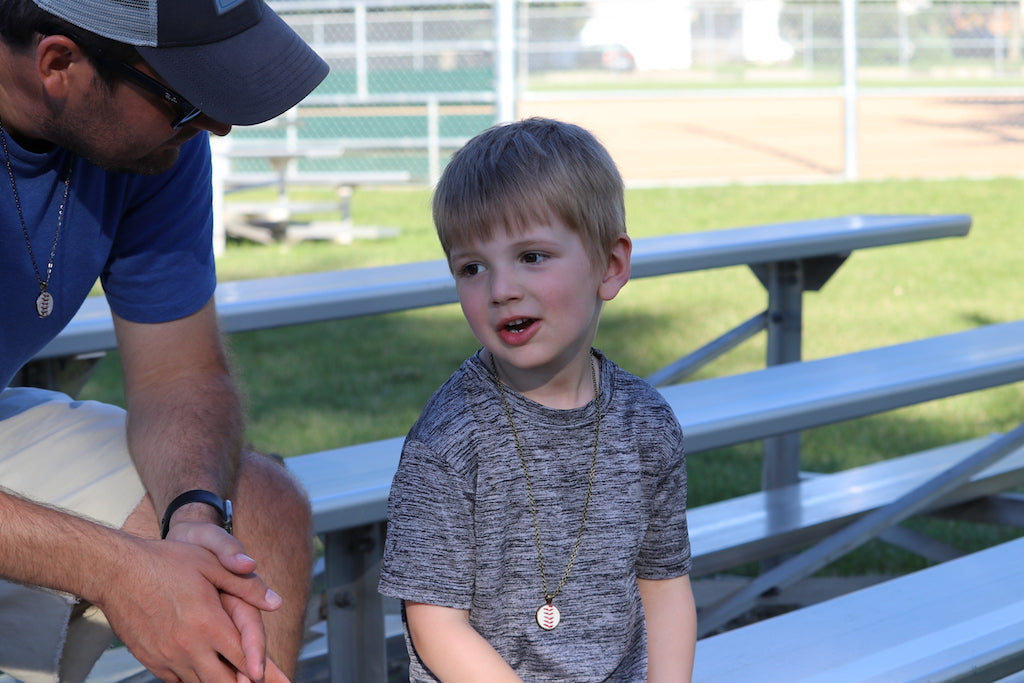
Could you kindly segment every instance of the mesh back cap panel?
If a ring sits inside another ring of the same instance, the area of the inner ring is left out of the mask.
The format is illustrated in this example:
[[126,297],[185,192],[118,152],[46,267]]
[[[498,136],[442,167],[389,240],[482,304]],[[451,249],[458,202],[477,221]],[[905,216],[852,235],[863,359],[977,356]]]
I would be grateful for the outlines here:
[[133,45],[158,46],[158,13],[157,0],[34,0],[39,7],[93,33],[121,42]]
[[159,76],[208,116],[224,124],[250,125],[271,119],[298,104],[327,76],[329,66],[262,0],[33,0],[39,7],[88,31],[138,48],[140,54]]

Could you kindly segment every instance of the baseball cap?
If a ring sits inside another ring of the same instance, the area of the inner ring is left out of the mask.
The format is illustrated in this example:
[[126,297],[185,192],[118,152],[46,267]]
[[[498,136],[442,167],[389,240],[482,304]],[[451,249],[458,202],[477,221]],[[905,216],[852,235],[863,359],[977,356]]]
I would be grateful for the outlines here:
[[328,66],[263,0],[32,0],[42,9],[92,33],[135,46],[145,61],[173,88],[213,119],[233,125],[251,125],[276,117],[300,102],[327,76]]

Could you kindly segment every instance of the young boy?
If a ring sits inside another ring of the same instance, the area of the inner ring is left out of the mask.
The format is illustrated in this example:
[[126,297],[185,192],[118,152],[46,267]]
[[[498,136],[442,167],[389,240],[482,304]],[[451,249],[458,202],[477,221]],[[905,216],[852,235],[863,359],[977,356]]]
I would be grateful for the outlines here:
[[691,676],[697,617],[688,578],[690,555],[685,513],[686,478],[680,426],[658,393],[592,348],[603,302],[613,299],[629,278],[631,243],[626,233],[621,177],[607,152],[585,129],[542,118],[491,128],[470,141],[448,164],[434,195],[434,220],[455,281],[464,315],[482,346],[433,396],[407,438],[391,492],[381,592],[402,600],[413,681],[687,681]]

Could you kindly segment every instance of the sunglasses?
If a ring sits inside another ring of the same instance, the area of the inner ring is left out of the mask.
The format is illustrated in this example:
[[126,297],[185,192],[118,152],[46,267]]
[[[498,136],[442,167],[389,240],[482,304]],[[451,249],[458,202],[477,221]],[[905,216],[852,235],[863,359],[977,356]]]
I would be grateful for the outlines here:
[[142,88],[168,102],[175,109],[177,116],[171,121],[171,129],[178,130],[202,114],[201,110],[181,95],[160,82],[152,78],[143,72],[121,61],[108,64]]

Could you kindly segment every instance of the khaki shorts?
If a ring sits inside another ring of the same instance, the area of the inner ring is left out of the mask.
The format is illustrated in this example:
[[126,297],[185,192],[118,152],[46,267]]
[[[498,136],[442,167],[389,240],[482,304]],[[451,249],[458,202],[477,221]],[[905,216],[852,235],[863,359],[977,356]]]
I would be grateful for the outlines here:
[[[0,488],[18,495],[119,529],[146,493],[127,453],[124,410],[92,401],[74,401],[62,394],[30,388],[14,388],[0,391]],[[0,581],[0,671],[25,682],[82,680],[114,637],[101,612],[97,608],[75,609],[76,598],[55,592]]]

